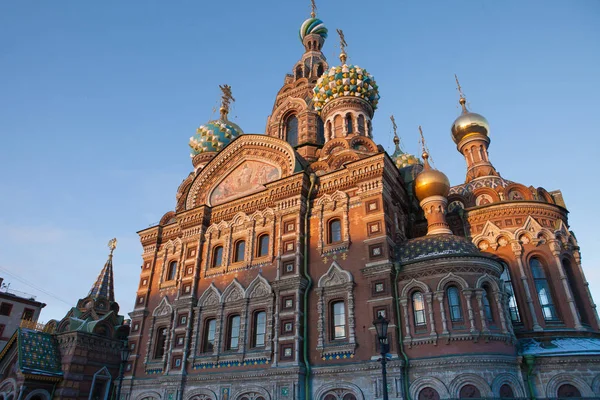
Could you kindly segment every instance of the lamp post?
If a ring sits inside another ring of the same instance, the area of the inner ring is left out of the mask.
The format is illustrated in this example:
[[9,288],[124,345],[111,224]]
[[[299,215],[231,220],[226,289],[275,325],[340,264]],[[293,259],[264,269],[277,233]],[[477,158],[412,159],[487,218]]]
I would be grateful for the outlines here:
[[387,354],[389,350],[388,335],[388,328],[389,322],[386,318],[381,315],[379,315],[377,319],[373,323],[376,329],[377,335],[378,340],[380,345],[380,349],[382,369],[383,397],[383,400],[388,400],[387,374],[386,369],[387,358]]
[[127,340],[123,340],[123,345],[120,352],[121,362],[120,364],[118,380],[119,380],[116,397],[117,400],[120,400],[121,389],[124,376],[124,366],[129,359],[130,351]]

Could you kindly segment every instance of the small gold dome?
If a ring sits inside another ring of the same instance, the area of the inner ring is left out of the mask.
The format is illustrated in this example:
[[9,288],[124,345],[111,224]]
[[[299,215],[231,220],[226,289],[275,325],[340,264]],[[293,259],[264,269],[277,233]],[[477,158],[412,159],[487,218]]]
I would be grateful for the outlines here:
[[485,117],[479,114],[468,111],[465,105],[465,99],[461,98],[460,100],[463,111],[461,115],[455,120],[452,126],[451,131],[453,141],[457,144],[464,138],[471,135],[482,135],[489,136],[489,124]]
[[440,171],[431,168],[429,165],[427,152],[423,152],[424,167],[421,173],[418,174],[415,180],[415,193],[418,200],[421,201],[430,196],[440,196],[447,197],[450,189],[450,183],[448,177]]

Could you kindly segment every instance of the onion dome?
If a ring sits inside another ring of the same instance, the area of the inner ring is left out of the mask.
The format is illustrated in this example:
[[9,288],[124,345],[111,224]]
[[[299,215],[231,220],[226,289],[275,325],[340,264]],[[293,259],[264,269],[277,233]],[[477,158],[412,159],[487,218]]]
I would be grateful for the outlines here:
[[211,121],[197,128],[196,134],[190,138],[189,145],[191,149],[191,157],[207,152],[218,152],[243,133],[242,129],[234,123],[225,119],[220,119]]
[[373,76],[364,69],[354,65],[348,65],[344,62],[341,66],[332,67],[329,71],[324,73],[318,80],[314,89],[313,101],[315,110],[319,111],[329,102],[334,99],[344,97],[354,97],[361,98],[367,101],[375,111],[380,97],[378,87]]
[[317,34],[326,40],[328,34],[328,30],[325,25],[321,20],[317,18],[313,15],[312,17],[304,21],[300,28],[299,33],[300,41],[301,39],[302,43],[305,37],[311,34]]
[[429,156],[427,152],[423,152],[424,167],[415,180],[415,194],[418,200],[421,201],[430,196],[440,196],[447,197],[450,187],[449,179],[445,174],[438,170],[431,168],[428,161]]
[[190,138],[189,145],[191,149],[191,157],[193,158],[201,154],[208,153],[214,153],[218,152],[243,133],[242,129],[237,125],[227,119],[230,102],[236,100],[232,97],[230,85],[219,85],[223,93],[222,98],[222,104],[220,110],[220,118],[217,120],[210,121],[204,125],[200,126],[197,130],[195,135]]
[[409,240],[403,243],[398,249],[398,258],[402,263],[415,262],[434,257],[446,256],[455,255],[453,256],[466,255],[481,255],[476,246],[469,240],[463,237],[450,234],[436,234],[432,235],[428,235]]
[[489,136],[489,123],[482,115],[475,113],[469,111],[466,106],[466,99],[459,84],[457,76],[455,75],[456,80],[460,97],[459,103],[460,102],[462,110],[461,114],[454,122],[451,129],[452,140],[457,144],[467,136],[476,135],[483,135],[487,137]]

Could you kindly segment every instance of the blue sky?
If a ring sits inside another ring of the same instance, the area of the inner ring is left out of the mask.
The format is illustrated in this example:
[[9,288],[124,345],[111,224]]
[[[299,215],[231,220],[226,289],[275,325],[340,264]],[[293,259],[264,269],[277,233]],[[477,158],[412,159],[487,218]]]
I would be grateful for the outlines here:
[[[310,1],[132,1],[79,2],[0,2],[0,250],[0,273],[13,288],[35,294],[48,304],[40,319],[60,318],[88,291],[107,258],[107,241],[115,236],[120,240],[114,258],[117,299],[125,313],[132,309],[139,276],[142,250],[136,232],[159,220],[164,213],[174,207],[176,188],[192,169],[187,143],[197,126],[216,116],[212,109],[219,104],[219,84],[231,84],[236,102],[230,117],[248,133],[262,133],[277,91],[303,51],[297,30],[310,11]],[[419,153],[417,125],[422,125],[436,167],[444,171],[454,185],[464,182],[465,164],[450,138],[449,128],[459,112],[453,74],[457,72],[472,110],[486,116],[491,125],[490,158],[503,177],[523,184],[561,190],[570,212],[570,223],[582,247],[583,265],[596,300],[600,301],[600,254],[595,234],[600,224],[597,207],[600,110],[600,3],[594,0],[568,1],[356,1],[320,0],[318,14],[331,31],[323,51],[331,64],[337,63],[335,28],[343,28],[348,44],[349,61],[371,71],[380,87],[381,100],[373,122],[375,140],[391,151],[393,145],[389,115],[394,113],[406,151]],[[45,294],[17,279],[15,275],[53,295]]]

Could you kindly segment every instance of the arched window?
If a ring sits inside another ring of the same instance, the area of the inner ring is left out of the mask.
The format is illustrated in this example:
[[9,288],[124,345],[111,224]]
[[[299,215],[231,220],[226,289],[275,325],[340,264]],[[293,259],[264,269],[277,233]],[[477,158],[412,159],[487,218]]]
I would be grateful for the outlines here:
[[503,384],[500,388],[499,392],[501,400],[502,399],[511,399],[515,398],[514,395],[514,393],[510,385],[507,384]]
[[439,393],[434,389],[430,387],[425,387],[420,391],[418,396],[418,400],[439,400],[440,398]]
[[254,347],[265,347],[266,321],[266,313],[263,311],[259,311],[254,314],[254,328],[253,326],[254,334],[254,338],[253,343]]
[[333,120],[333,125],[334,131],[333,136],[336,137],[342,137],[343,135],[343,119],[341,115],[336,115]]
[[542,313],[546,321],[555,321],[559,319],[553,301],[549,285],[545,275],[544,267],[538,258],[531,258],[529,264],[534,280],[539,302],[542,309]]
[[207,353],[214,351],[215,335],[216,329],[216,319],[213,318],[206,320],[205,324],[204,333],[203,352]]
[[490,301],[489,290],[488,286],[484,286],[483,289],[484,289],[482,297],[483,306],[484,310],[485,317],[488,322],[493,322],[494,318],[492,309]]
[[423,327],[426,325],[425,306],[423,296],[421,292],[415,292],[412,296],[412,300],[414,320],[415,327]]
[[449,306],[451,321],[454,322],[462,322],[463,320],[462,310],[458,288],[454,286],[450,286],[447,290],[448,306]]
[[582,397],[580,391],[574,386],[570,384],[563,384],[558,388],[557,392],[557,396],[559,399],[570,398],[578,398]]
[[324,73],[324,69],[323,64],[320,63],[317,68],[317,77],[319,77]]
[[168,281],[176,279],[177,271],[177,262],[175,261],[173,261],[169,263],[168,271],[167,272],[167,276],[166,280]]
[[333,136],[333,126],[331,121],[328,121],[327,123],[327,127],[326,134],[328,139],[331,139]]
[[331,314],[333,317],[331,321],[332,329],[332,339],[337,340],[346,338],[346,322],[345,303],[342,301],[336,301],[331,304]]
[[347,128],[346,132],[349,134],[354,132],[353,125],[352,116],[351,114],[347,114],[345,118],[346,130]]
[[358,132],[364,135],[366,134],[365,129],[365,119],[364,115],[360,114],[358,117]]
[[[302,68],[299,64],[296,69],[296,79],[302,78]],[[310,43],[309,44],[310,46]]]
[[223,246],[218,245],[220,246],[216,246],[213,250],[212,267],[213,268],[217,268],[222,266],[223,250]]
[[324,124],[322,119],[320,118],[322,117],[317,117],[317,140],[318,144],[324,144],[325,140]]
[[269,254],[269,236],[266,234],[264,234],[259,236],[258,240],[257,257],[265,256]]
[[567,259],[563,259],[562,262],[565,273],[567,277],[568,283],[578,311],[580,318],[581,322],[585,324],[589,324],[589,320],[588,320],[584,301],[582,297],[582,292],[577,288],[576,281],[575,273],[572,267],[571,262]]
[[234,257],[234,262],[239,262],[244,261],[245,251],[245,241],[244,240],[240,240],[235,243]]
[[240,315],[234,315],[229,318],[229,326],[228,343],[227,350],[234,350],[239,348],[240,326]]
[[336,243],[341,242],[342,238],[341,237],[341,223],[340,219],[336,218],[331,220],[330,220],[328,224],[328,243]]
[[508,303],[511,321],[517,324],[521,323],[521,319],[516,298],[512,284],[512,282],[508,265],[502,261],[503,271],[501,277],[504,283],[504,290],[508,297]]
[[290,145],[294,146],[298,146],[298,120],[296,116],[292,114],[286,120],[286,140]]
[[466,398],[481,398],[481,395],[479,389],[473,385],[468,385],[463,386],[460,390],[459,395],[460,400],[461,399]]
[[155,347],[154,356],[155,359],[159,359],[163,357],[165,353],[165,349],[167,334],[167,329],[164,327],[162,327],[157,330],[157,335]]

